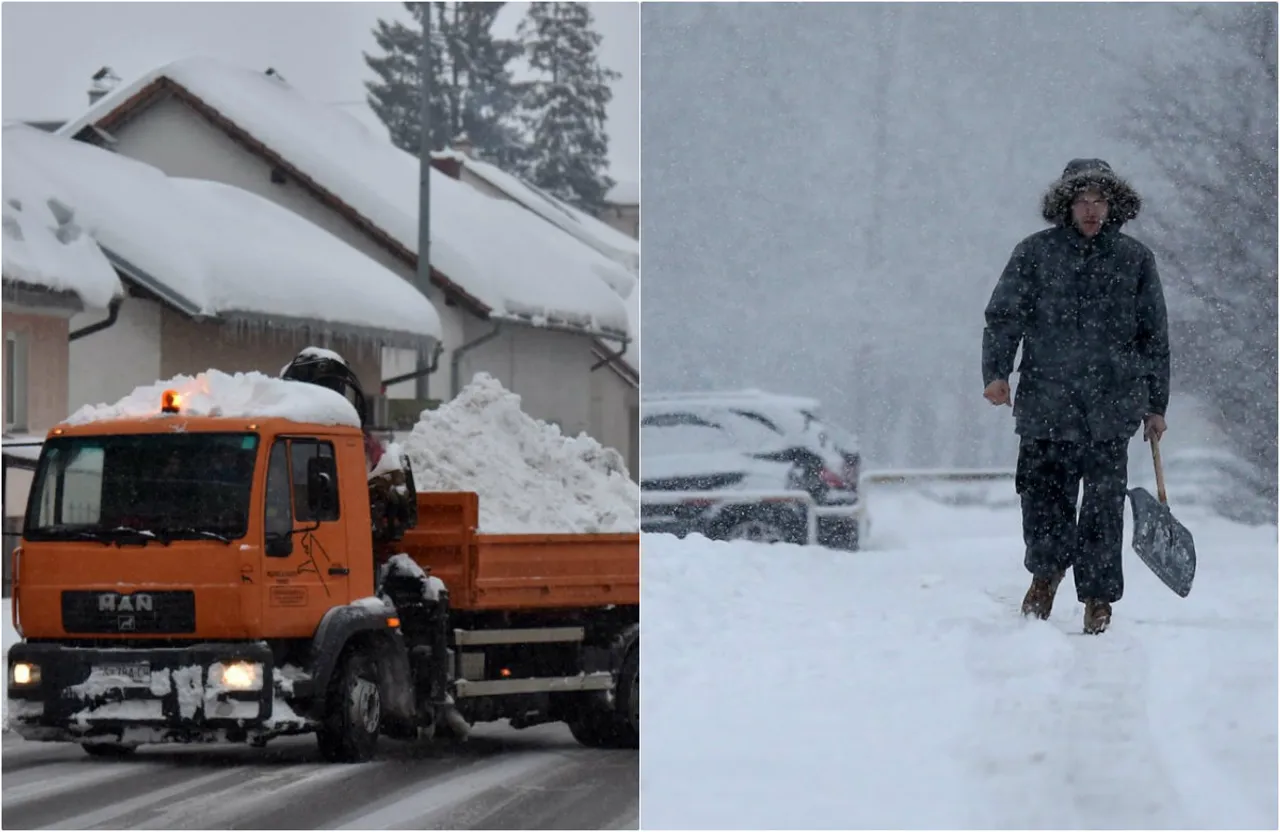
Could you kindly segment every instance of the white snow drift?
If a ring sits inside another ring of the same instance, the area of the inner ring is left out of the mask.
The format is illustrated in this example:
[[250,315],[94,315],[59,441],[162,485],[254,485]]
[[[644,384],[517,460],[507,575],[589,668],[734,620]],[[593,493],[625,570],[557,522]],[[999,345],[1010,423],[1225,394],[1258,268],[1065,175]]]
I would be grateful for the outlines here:
[[1174,509],[1195,535],[1202,562],[1193,594],[1181,600],[1157,581],[1126,545],[1126,589],[1108,634],[1080,636],[1082,610],[1068,574],[1049,622],[1021,620],[1017,609],[1026,586],[1017,508],[949,508],[908,493],[873,493],[877,530],[892,533],[897,550],[849,554],[813,548],[644,535],[642,588],[646,628],[642,797],[646,828],[1128,829],[1277,828],[1277,527],[1243,527],[1197,511]]
[[639,488],[629,476],[620,454],[584,434],[574,437],[563,436],[558,427],[534,419],[521,411],[519,396],[504,389],[495,378],[482,372],[454,399],[433,411],[426,411],[402,445],[412,463],[417,491],[475,491],[480,495],[480,530],[489,533],[589,533],[634,532],[638,529]]

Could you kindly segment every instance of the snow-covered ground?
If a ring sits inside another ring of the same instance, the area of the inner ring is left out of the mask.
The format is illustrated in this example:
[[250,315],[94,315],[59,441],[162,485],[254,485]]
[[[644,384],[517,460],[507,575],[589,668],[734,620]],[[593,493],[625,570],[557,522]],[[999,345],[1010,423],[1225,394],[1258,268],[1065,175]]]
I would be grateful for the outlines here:
[[979,507],[949,507],[904,486],[871,494],[873,525],[869,550],[855,554],[812,548],[643,535],[642,584],[645,626],[644,748],[641,798],[645,828],[1277,828],[1277,529],[1236,525],[1197,507],[1173,510],[1196,536],[1200,572],[1190,597],[1181,600],[1157,581],[1125,544],[1126,591],[1107,634],[1080,636],[1082,610],[1068,574],[1049,622],[1024,621],[1017,612],[1026,584],[1016,503],[1000,503],[997,485]]

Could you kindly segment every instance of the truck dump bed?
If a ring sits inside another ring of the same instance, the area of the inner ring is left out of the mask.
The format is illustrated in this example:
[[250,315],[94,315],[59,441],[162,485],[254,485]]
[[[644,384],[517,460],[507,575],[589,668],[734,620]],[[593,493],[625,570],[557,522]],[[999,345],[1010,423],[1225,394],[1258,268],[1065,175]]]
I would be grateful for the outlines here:
[[479,496],[473,492],[432,492],[418,494],[418,525],[406,533],[398,548],[445,583],[450,592],[450,607],[465,610],[526,610],[639,604],[639,534],[525,534],[497,535],[477,534]]

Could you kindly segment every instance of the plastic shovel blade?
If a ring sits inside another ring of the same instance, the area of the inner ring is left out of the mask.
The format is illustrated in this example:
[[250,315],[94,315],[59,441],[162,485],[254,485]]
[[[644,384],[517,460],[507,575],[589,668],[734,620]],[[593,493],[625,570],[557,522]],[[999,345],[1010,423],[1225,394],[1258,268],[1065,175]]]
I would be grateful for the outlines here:
[[1191,590],[1196,570],[1196,553],[1192,535],[1172,514],[1168,507],[1142,488],[1133,488],[1128,491],[1133,513],[1133,532],[1132,547],[1136,553],[1159,579],[1180,597],[1186,597]]

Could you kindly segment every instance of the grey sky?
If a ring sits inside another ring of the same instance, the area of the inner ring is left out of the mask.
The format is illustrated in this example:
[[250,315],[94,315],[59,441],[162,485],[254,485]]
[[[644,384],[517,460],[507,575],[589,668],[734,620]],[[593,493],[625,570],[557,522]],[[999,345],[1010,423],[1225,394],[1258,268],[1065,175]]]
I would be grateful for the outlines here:
[[[1,104],[4,119],[68,118],[86,107],[89,78],[102,65],[112,66],[125,82],[166,62],[195,54],[209,55],[263,68],[274,66],[296,87],[317,100],[346,103],[377,121],[365,105],[363,81],[372,78],[361,53],[377,49],[370,31],[379,17],[411,19],[403,4],[370,2],[296,3],[62,3],[7,2],[0,7],[3,75]],[[639,169],[639,3],[592,3],[592,9],[602,38],[601,53],[603,64],[621,73],[608,113],[611,175],[617,179],[636,181]],[[512,34],[527,3],[508,3],[498,25]]]

